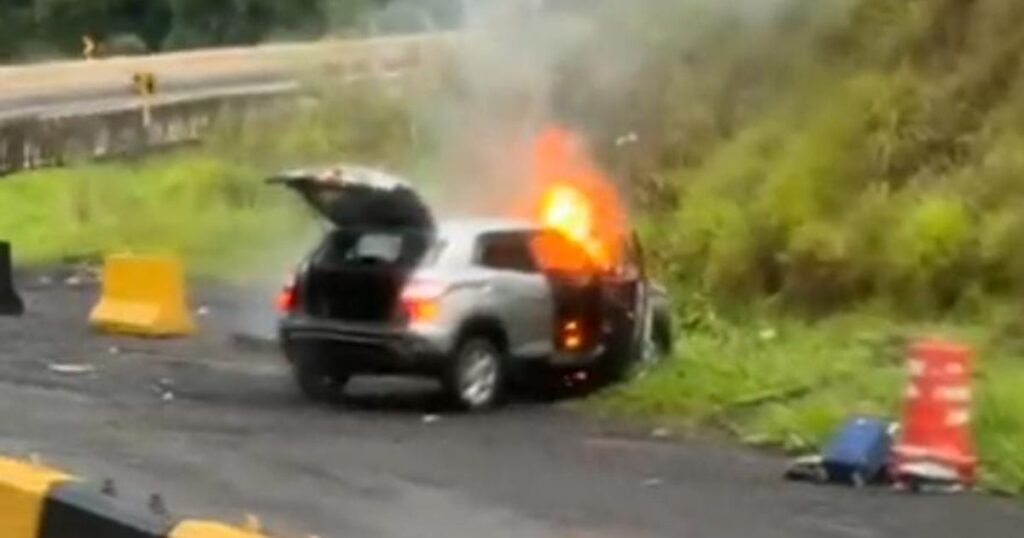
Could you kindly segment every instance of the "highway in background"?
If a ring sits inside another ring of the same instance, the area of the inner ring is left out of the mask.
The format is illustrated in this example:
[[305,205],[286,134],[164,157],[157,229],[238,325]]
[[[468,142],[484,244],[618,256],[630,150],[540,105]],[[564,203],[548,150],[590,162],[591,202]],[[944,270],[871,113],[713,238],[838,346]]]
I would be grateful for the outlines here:
[[445,53],[445,47],[451,37],[447,33],[415,36],[371,39],[359,41],[329,41],[199,50],[152,55],[91,60],[76,60],[13,66],[0,66],[0,120],[66,113],[75,110],[88,110],[91,106],[110,107],[117,103],[131,105],[138,99],[131,77],[138,73],[152,73],[157,79],[157,95],[161,98],[181,99],[191,95],[221,92],[267,91],[270,87],[284,87],[305,76],[327,76],[347,78],[374,76],[421,66],[425,67]]

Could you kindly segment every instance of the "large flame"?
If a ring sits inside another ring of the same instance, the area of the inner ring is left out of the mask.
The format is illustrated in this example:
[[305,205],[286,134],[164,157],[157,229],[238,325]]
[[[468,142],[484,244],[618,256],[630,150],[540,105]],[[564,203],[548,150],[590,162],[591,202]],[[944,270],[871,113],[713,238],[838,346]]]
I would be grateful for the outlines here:
[[[626,224],[625,211],[618,194],[608,179],[596,166],[572,133],[562,128],[550,127],[538,137],[534,149],[534,179],[539,190],[539,197],[533,215],[542,225],[559,231],[583,249],[591,263],[605,269],[611,267],[618,260]],[[563,265],[573,256],[564,249],[558,253],[549,248],[541,251],[542,264]]]

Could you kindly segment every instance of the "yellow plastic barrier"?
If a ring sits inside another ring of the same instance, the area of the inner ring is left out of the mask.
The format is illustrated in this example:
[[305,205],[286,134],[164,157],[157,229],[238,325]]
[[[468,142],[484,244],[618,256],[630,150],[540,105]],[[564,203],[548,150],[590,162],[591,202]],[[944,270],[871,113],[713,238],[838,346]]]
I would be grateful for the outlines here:
[[195,333],[195,325],[186,303],[184,276],[181,262],[175,257],[118,255],[108,257],[105,261],[102,279],[102,297],[89,316],[90,324],[98,329],[110,332],[142,336],[177,336]]
[[69,476],[57,471],[26,462],[0,457],[0,536],[7,538],[36,538],[41,527],[44,507],[46,503],[49,490],[56,484],[70,480]]

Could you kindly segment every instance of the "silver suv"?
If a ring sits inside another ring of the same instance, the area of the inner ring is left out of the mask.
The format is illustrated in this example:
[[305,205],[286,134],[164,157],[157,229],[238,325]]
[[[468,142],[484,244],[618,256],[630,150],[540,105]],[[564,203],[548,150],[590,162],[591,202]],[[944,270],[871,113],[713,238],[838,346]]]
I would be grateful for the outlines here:
[[652,360],[672,347],[666,293],[646,280],[636,243],[624,263],[614,271],[592,269],[542,270],[537,259],[538,243],[563,249],[581,249],[564,235],[530,222],[502,219],[436,219],[421,198],[403,181],[371,169],[347,166],[327,169],[284,173],[269,181],[290,186],[333,224],[317,248],[304,259],[278,298],[280,341],[302,392],[315,401],[338,400],[350,376],[364,374],[406,374],[438,377],[458,406],[474,411],[497,405],[511,377],[532,372],[584,373],[607,381],[622,377],[637,360]]

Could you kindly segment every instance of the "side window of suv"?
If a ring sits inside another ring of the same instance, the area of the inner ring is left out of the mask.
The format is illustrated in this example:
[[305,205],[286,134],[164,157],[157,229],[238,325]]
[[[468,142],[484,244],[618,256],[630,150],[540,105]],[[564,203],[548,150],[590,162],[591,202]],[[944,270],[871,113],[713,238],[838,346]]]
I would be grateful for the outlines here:
[[533,257],[529,243],[529,234],[514,232],[489,233],[481,236],[478,243],[477,258],[477,263],[488,268],[528,273],[536,273],[539,269]]

